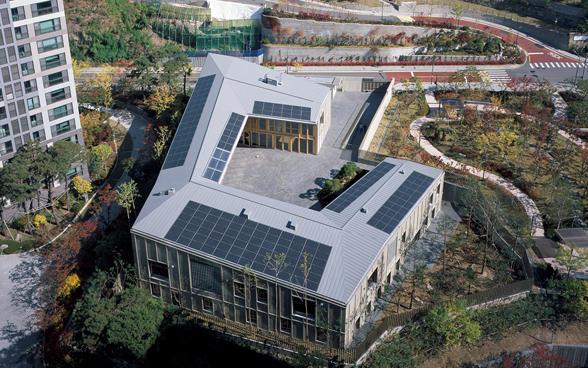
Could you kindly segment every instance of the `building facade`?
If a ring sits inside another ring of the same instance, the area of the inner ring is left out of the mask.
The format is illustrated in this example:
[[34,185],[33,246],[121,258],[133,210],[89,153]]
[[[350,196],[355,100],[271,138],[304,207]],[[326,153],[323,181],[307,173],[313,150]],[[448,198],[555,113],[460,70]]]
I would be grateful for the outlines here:
[[[265,147],[316,155],[330,123],[331,90],[306,80],[286,75],[277,75],[276,84],[268,84],[263,67],[221,55],[209,55],[182,119],[156,183],[132,229],[133,249],[140,283],[156,297],[162,297],[165,302],[241,323],[251,323],[262,329],[340,348],[348,347],[359,338],[359,329],[373,317],[375,303],[386,296],[381,292],[403,262],[407,245],[421,233],[441,207],[444,174],[442,170],[409,161],[387,158],[320,211],[294,205],[222,185],[222,179],[237,145],[263,146],[261,134],[265,134]],[[245,268],[255,273],[257,281],[249,284],[244,273]],[[280,267],[275,263],[276,257],[284,260]],[[288,148],[284,147],[285,138],[289,137]],[[297,140],[297,151],[292,145]]]
[[[43,148],[59,140],[70,140],[84,145],[78,109],[64,8],[62,0],[38,1],[12,0],[14,1],[0,0],[0,21],[2,28],[0,32],[0,164],[12,158],[19,148],[31,140],[38,140]],[[80,163],[72,166],[71,175],[87,175],[85,166]]]

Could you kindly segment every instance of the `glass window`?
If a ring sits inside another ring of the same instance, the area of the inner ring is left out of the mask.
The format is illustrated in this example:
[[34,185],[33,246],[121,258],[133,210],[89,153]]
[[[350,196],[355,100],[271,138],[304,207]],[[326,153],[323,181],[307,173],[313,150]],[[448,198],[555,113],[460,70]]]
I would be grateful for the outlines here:
[[0,119],[5,119],[7,118],[6,109],[5,107],[0,107]]
[[262,130],[267,130],[266,119],[260,119],[259,122],[259,129]]
[[161,297],[161,290],[160,285],[151,283],[151,292],[154,297]]
[[281,331],[283,332],[290,333],[291,331],[291,321],[287,319],[283,318],[281,318]]
[[35,17],[53,13],[58,11],[58,6],[57,8],[56,4],[51,1],[44,1],[46,2],[42,2],[35,4],[31,5],[32,13],[34,18]]
[[16,8],[11,9],[12,13],[13,21],[17,21],[21,20],[26,19],[24,11],[24,7],[21,6]]
[[252,141],[251,145],[254,146],[258,146],[259,144],[258,133],[256,132],[252,132]]
[[314,140],[308,140],[308,153],[310,154],[314,154]]
[[47,76],[47,80],[45,84],[46,88],[47,87],[59,84],[65,82],[63,72],[56,72],[58,73],[54,73]]
[[27,62],[29,63],[21,64],[21,69],[23,77],[24,76],[35,73],[34,72],[34,67],[32,62]]
[[250,324],[257,324],[257,312],[255,310],[249,309],[249,312],[248,321],[252,323]]
[[11,141],[6,141],[8,142],[0,143],[0,155],[8,154],[9,153],[13,152],[13,146]]
[[70,122],[68,121],[56,125],[55,128],[56,135],[60,135],[70,131],[71,127],[70,126]]
[[49,20],[37,23],[34,24],[35,30],[35,34],[38,35],[47,33],[62,29],[61,28],[59,19],[52,19],[50,20]]
[[40,107],[40,104],[38,96],[37,96],[27,99],[28,109],[30,110],[35,109]]
[[3,101],[4,99],[3,94],[1,88],[0,90],[0,101]]
[[282,122],[280,121],[276,121],[275,124],[275,131],[280,132],[284,131],[282,129]]
[[30,116],[31,124],[32,128],[33,127],[43,124],[42,118],[42,114],[38,114]]
[[212,299],[204,297],[203,298],[203,310],[207,312],[213,312],[213,304]]
[[298,152],[298,140],[300,139],[296,138],[291,138],[292,144],[292,151],[294,152]]
[[156,277],[161,278],[168,279],[169,275],[168,272],[168,267],[166,264],[158,262],[153,261],[149,261],[149,265],[150,269],[151,277]]
[[62,88],[49,93],[47,93],[46,99],[48,104],[54,103],[65,99],[69,97],[68,94],[70,93],[66,92],[66,89],[64,88]]
[[34,79],[27,81],[24,82],[25,92],[26,93],[30,93],[36,91],[37,91],[37,87],[36,80]]
[[240,297],[244,297],[245,295],[245,287],[243,283],[238,282],[234,282],[234,295]]
[[0,138],[2,138],[10,135],[9,124],[3,124],[5,125],[0,125]]
[[268,301],[268,294],[266,289],[259,289],[258,287],[257,292],[257,301],[261,303],[267,303]]
[[37,42],[37,45],[39,53],[41,53],[53,50],[59,48],[63,47],[62,36],[57,36],[59,37],[55,37],[40,41]]
[[28,38],[28,30],[26,25],[22,25],[24,26],[16,27],[14,28],[15,32],[15,36],[17,40],[24,39]]
[[54,110],[50,110],[50,120],[55,120],[70,114],[74,112],[71,109],[71,104],[67,104],[69,105],[65,105],[52,109]]
[[42,59],[41,60],[41,70],[45,70],[53,68],[58,67],[65,64],[65,54],[59,54],[57,55],[49,56],[49,57]]
[[307,140],[305,139],[300,139],[300,152],[303,153],[307,153]]
[[26,45],[22,45],[18,46],[18,54],[20,58],[22,58],[27,57],[32,55],[29,44],[24,44]]

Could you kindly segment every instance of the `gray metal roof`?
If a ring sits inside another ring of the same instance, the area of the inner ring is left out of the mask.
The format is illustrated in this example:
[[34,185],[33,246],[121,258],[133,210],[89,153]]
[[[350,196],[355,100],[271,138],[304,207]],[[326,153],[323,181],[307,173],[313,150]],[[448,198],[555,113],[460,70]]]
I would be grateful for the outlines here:
[[[414,170],[435,179],[423,194],[442,179],[443,174],[441,170],[407,161],[389,158],[384,161],[396,165],[339,213],[326,209],[319,212],[219,184],[202,176],[216,147],[227,122],[232,113],[250,116],[255,101],[311,107],[311,120],[315,122],[323,104],[329,96],[329,89],[303,79],[297,78],[237,59],[210,53],[200,76],[216,75],[183,165],[162,170],[153,189],[133,227],[134,232],[147,234],[163,240],[182,211],[190,201],[214,208],[239,217],[245,209],[252,221],[317,242],[330,246],[331,251],[317,290],[320,295],[346,304],[382,251],[386,243],[396,235],[396,231],[389,234],[366,223]],[[272,85],[262,82],[266,75],[282,81],[281,85]],[[183,116],[180,126],[189,123],[188,116]],[[297,224],[295,231],[288,227],[289,222]],[[200,102],[191,98],[188,106]],[[180,139],[175,136],[172,146],[179,143]],[[170,188],[174,188],[174,194],[166,194]],[[367,213],[361,212],[362,207]]]

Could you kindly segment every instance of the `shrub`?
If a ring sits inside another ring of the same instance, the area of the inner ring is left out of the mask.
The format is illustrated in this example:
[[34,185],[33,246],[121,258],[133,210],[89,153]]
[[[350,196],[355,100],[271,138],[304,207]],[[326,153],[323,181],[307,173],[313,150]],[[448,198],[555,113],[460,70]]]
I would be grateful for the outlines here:
[[76,213],[77,213],[83,208],[84,204],[84,202],[82,201],[76,201],[71,207],[71,212]]
[[466,147],[463,147],[459,145],[456,145],[450,148],[452,152],[460,153],[464,154],[467,158],[474,159],[474,160],[478,158],[478,154],[474,149]]
[[27,220],[26,215],[21,215],[21,216],[14,220],[11,226],[20,231],[24,231],[26,230]]

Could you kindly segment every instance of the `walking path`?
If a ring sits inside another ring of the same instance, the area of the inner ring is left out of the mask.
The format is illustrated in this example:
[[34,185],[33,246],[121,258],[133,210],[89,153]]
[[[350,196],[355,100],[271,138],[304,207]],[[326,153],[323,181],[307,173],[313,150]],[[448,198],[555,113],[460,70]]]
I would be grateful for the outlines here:
[[526,194],[506,180],[498,176],[454,160],[446,156],[436,148],[426,139],[421,134],[421,127],[427,123],[436,120],[434,112],[439,110],[439,105],[434,96],[433,88],[430,88],[425,91],[426,100],[431,108],[431,113],[426,117],[419,118],[411,123],[410,128],[410,133],[426,152],[433,156],[437,157],[440,161],[449,166],[464,170],[476,176],[487,178],[503,187],[519,200],[524,207],[528,216],[532,221],[534,231],[533,233],[535,237],[545,238],[544,229],[539,210],[533,200]]
[[[0,367],[43,367],[43,361],[27,353],[34,344],[39,336],[28,323],[31,319],[33,313],[38,307],[37,292],[42,265],[42,258],[30,252],[17,254],[0,256]],[[127,110],[117,110],[109,109],[112,119],[120,123],[128,132],[133,144],[132,152],[119,152],[119,157],[125,156],[138,158],[138,149],[143,146],[145,130],[148,124],[146,120],[138,115]],[[110,219],[114,220],[121,209],[118,204],[114,204],[111,209]],[[113,189],[129,180],[128,174],[123,172]],[[105,184],[111,179],[115,180],[117,176],[116,167],[111,177]],[[118,168],[122,164],[122,159],[116,163]],[[61,234],[54,239],[45,246],[58,239]],[[70,228],[70,224],[62,234]],[[98,109],[105,111],[104,107]]]

